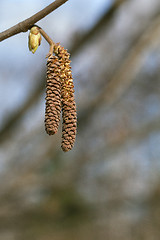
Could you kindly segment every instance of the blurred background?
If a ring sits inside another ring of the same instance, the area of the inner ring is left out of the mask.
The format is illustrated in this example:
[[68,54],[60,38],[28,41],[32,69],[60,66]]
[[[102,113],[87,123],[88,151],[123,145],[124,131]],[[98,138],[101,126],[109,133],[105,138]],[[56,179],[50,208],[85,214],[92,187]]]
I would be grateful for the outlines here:
[[[68,240],[72,239],[81,240],[96,239],[121,240],[159,240],[160,232],[160,78],[160,0],[76,0],[69,0],[67,3],[37,23],[41,27],[50,35],[55,42],[60,42],[71,54],[72,66],[78,115],[78,133],[74,149],[67,153],[61,151],[61,125],[58,134],[51,136],[46,135],[44,127],[46,56],[49,50],[48,44],[43,38],[41,44],[34,56],[28,49],[28,33],[22,33],[5,40],[0,43],[0,146],[0,240],[26,240],[30,239],[39,240]],[[48,0],[8,1],[0,0],[0,32],[29,17],[52,2]]]

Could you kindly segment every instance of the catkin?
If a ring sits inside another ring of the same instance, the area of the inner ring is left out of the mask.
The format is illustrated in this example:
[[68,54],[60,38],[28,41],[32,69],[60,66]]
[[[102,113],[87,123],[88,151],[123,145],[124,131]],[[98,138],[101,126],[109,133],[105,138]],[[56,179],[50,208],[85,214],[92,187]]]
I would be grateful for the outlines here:
[[54,54],[57,56],[49,55],[47,62],[47,69],[46,92],[46,99],[45,122],[45,126],[46,132],[50,135],[55,134],[58,130],[58,125],[59,127],[61,108],[62,110],[62,117],[63,121],[62,126],[62,142],[61,144],[62,150],[66,152],[72,149],[75,141],[77,128],[77,119],[76,106],[74,96],[74,87],[71,68],[70,63],[69,57],[70,57],[69,53],[63,47],[58,44],[55,44],[54,49]]
[[58,130],[59,122],[60,122],[61,104],[61,80],[59,74],[60,76],[60,65],[58,57],[52,55],[48,57],[47,64],[47,70],[46,89],[46,100],[45,119],[45,129],[48,134],[51,135],[55,134]]
[[61,46],[56,44],[55,49],[55,54],[58,56],[59,60],[60,66],[61,92],[62,115],[63,122],[62,127],[62,142],[61,144],[62,150],[66,152],[72,149],[73,146],[75,141],[77,128],[77,119],[76,106],[74,96],[74,87],[71,69],[69,57],[70,57],[69,53]]

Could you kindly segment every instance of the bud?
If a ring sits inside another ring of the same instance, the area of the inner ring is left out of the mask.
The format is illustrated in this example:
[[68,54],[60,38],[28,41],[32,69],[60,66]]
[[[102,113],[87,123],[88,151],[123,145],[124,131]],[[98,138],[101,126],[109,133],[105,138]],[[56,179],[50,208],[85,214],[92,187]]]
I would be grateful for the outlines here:
[[29,45],[29,50],[33,52],[31,53],[35,53],[35,52],[40,44],[41,44],[41,35],[39,31],[38,27],[35,26],[30,29],[29,38],[28,47]]

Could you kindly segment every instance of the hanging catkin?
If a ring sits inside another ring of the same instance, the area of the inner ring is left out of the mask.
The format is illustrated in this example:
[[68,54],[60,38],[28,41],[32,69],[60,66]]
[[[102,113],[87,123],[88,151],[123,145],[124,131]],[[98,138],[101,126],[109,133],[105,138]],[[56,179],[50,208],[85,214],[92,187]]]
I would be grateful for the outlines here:
[[47,65],[46,90],[46,97],[45,120],[45,129],[47,134],[51,135],[55,134],[58,130],[60,119],[60,114],[62,109],[62,117],[63,121],[62,126],[62,142],[61,144],[62,150],[66,152],[72,149],[75,141],[77,128],[77,117],[76,106],[74,96],[74,87],[71,68],[70,63],[71,62],[69,58],[70,54],[59,44],[55,44],[51,38],[47,35],[43,29],[37,26],[33,26],[30,31],[29,36],[29,43],[28,41],[29,50],[34,54],[41,42],[41,34],[47,41],[50,45],[49,55],[48,53],[47,58],[48,56]]
[[61,80],[59,75],[60,71],[60,64],[57,56],[54,56],[52,55],[48,57],[47,64],[47,70],[46,89],[46,100],[45,119],[45,129],[48,134],[51,135],[55,134],[58,130],[59,123],[60,119],[61,105]]
[[55,46],[55,54],[58,56],[60,65],[61,73],[60,72],[61,84],[61,94],[62,114],[63,121],[62,128],[62,142],[61,146],[63,151],[67,152],[67,151],[71,150],[74,144],[76,136],[77,123],[77,119],[76,106],[74,96],[74,87],[71,69],[69,57],[70,57],[69,53],[63,47],[58,44],[58,45]]

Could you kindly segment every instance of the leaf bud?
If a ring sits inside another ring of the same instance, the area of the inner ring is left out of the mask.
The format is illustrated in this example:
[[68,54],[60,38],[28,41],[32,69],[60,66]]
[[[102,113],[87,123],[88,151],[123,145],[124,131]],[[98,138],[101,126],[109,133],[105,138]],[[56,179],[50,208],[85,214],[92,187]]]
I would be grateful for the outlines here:
[[30,29],[29,37],[28,46],[29,46],[29,50],[33,52],[31,53],[35,53],[38,47],[41,43],[41,35],[39,31],[38,27],[34,26]]

